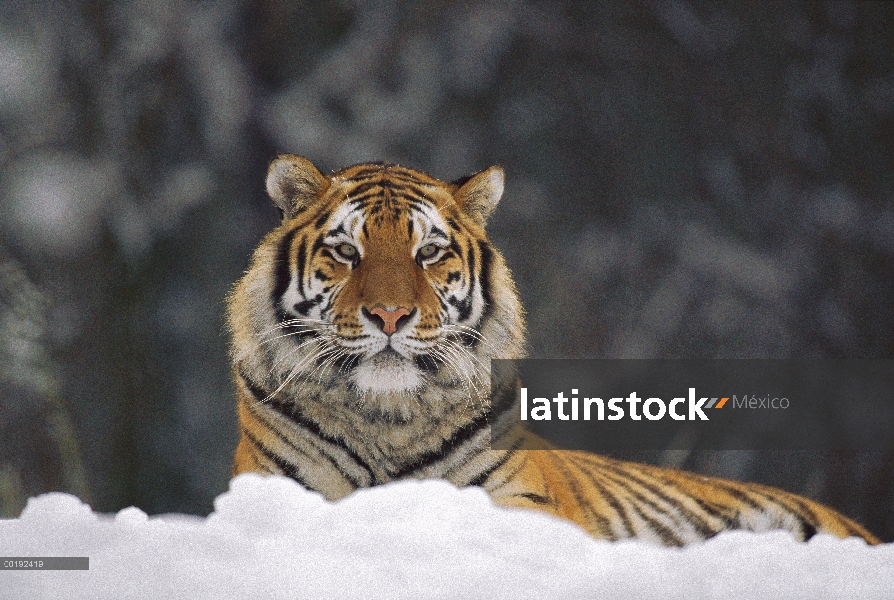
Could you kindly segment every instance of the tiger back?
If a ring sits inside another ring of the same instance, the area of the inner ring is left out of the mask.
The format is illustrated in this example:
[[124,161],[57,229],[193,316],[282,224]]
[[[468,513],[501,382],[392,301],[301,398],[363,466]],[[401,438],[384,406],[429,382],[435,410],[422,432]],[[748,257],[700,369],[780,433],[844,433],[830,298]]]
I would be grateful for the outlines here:
[[[498,504],[541,510],[574,521],[599,539],[638,537],[674,546],[705,539],[725,529],[785,529],[805,540],[821,530],[840,537],[858,536],[874,544],[877,540],[853,521],[810,500],[772,488],[699,476],[580,452],[528,449],[532,441],[515,419],[512,400],[491,400],[489,360],[523,357],[525,330],[518,294],[504,259],[489,241],[483,227],[503,193],[503,171],[495,166],[456,183],[441,182],[421,172],[385,163],[362,164],[324,176],[305,158],[284,154],[270,164],[266,189],[282,214],[282,222],[261,241],[248,270],[228,298],[228,319],[240,431],[233,472],[282,473],[333,501],[361,488],[407,478],[444,478],[459,486],[482,486]],[[501,450],[491,449],[491,434],[499,438]]]

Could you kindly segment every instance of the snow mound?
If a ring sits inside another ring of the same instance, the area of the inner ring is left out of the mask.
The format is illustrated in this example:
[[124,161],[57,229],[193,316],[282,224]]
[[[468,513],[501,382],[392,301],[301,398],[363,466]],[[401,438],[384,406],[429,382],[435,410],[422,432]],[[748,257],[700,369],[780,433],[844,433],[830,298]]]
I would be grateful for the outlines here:
[[216,498],[214,512],[206,518],[177,515],[148,516],[134,506],[112,516],[97,514],[73,495],[53,493],[30,499],[20,519],[0,520],[0,556],[88,556],[90,571],[3,571],[0,575],[0,598],[140,598],[521,598],[891,598],[894,594],[894,543],[871,548],[858,539],[841,540],[822,535],[802,544],[783,532],[764,533],[731,532],[683,549],[659,547],[640,542],[609,542],[593,540],[577,526],[534,511],[504,509],[493,505],[483,489],[458,489],[441,480],[406,481],[359,491],[333,504],[286,478],[242,475],[232,480],[229,491]]

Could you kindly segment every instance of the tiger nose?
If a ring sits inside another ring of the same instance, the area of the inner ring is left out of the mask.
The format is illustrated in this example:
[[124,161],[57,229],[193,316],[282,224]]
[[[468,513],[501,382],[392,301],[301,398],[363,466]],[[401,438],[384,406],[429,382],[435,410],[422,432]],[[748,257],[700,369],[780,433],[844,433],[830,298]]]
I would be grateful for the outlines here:
[[372,321],[378,324],[385,334],[390,335],[394,333],[415,314],[416,310],[415,308],[411,311],[404,307],[398,307],[397,309],[389,310],[380,305],[376,305],[372,310],[362,307],[363,314]]

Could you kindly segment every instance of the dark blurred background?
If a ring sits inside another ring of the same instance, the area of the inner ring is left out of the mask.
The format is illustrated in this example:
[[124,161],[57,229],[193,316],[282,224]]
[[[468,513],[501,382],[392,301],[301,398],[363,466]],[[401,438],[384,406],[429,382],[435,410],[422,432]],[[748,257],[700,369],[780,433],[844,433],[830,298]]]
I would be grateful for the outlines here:
[[[246,267],[253,247],[278,219],[262,187],[267,163],[280,151],[302,154],[326,171],[368,160],[391,160],[450,180],[497,163],[507,170],[506,194],[489,227],[517,278],[529,320],[532,357],[894,357],[894,2],[705,2],[688,0],[412,2],[172,1],[4,1],[0,10],[0,516],[18,516],[28,496],[51,490],[73,491],[103,512],[135,504],[146,511],[208,514],[213,497],[226,489],[237,432],[223,318],[225,293]],[[709,473],[778,485],[834,505],[890,541],[894,535],[894,453],[676,452],[637,457]]]

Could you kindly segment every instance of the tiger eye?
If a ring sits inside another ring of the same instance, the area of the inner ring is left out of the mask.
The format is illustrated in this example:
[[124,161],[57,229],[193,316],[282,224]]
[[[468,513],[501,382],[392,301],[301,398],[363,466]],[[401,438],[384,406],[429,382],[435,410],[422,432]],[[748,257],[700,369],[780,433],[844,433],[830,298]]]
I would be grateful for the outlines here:
[[430,244],[423,247],[419,250],[419,254],[424,258],[429,258],[435,255],[439,248],[435,244]]
[[335,248],[341,256],[351,259],[355,257],[357,253],[357,249],[353,246],[349,244],[341,244]]

